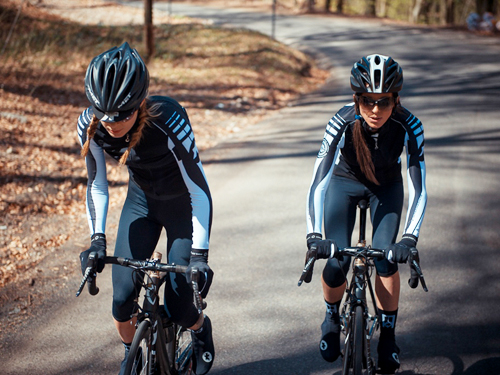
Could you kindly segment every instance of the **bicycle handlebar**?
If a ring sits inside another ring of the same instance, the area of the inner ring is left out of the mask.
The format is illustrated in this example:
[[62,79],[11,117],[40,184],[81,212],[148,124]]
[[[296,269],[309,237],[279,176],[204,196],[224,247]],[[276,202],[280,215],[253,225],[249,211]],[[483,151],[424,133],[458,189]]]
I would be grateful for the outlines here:
[[180,273],[185,273],[188,267],[186,266],[171,264],[160,263],[155,261],[147,260],[140,260],[121,257],[113,257],[107,256],[105,259],[105,264],[117,264],[122,266],[135,268],[147,271],[167,272]]
[[385,251],[383,250],[376,249],[369,247],[346,247],[338,250],[338,256],[361,256],[368,258],[383,259],[385,256]]
[[[155,261],[147,260],[141,260],[119,257],[113,257],[107,256],[104,260],[104,264],[117,264],[122,266],[134,268],[146,271],[185,273],[189,267],[180,265],[160,263]],[[97,275],[95,271],[96,257],[95,253],[91,252],[88,258],[87,267],[81,281],[80,287],[76,293],[77,298],[80,295],[84,287],[87,282],[90,295],[95,295],[99,292],[99,288],[96,285],[96,279]],[[192,273],[192,285],[195,296],[200,303],[198,306],[199,309],[201,305],[201,298],[198,286],[199,272],[197,268],[193,268]]]
[[[408,281],[409,286],[414,289],[418,286],[419,280],[424,291],[429,292],[419,263],[418,249],[414,248],[410,250],[410,255],[408,260],[410,268],[410,278]],[[339,249],[337,254],[340,256],[346,255],[347,256],[362,256],[368,258],[372,258],[381,259],[385,258],[385,250],[376,249],[369,247],[345,247],[347,248]],[[298,282],[298,286],[300,287],[309,274],[313,269],[317,253],[313,252],[311,257],[307,261]]]

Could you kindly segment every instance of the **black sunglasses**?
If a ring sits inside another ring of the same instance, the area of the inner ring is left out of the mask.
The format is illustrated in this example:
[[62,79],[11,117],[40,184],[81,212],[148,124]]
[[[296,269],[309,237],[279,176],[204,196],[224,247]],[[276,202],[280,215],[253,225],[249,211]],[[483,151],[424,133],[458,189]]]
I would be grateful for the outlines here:
[[386,97],[378,100],[374,100],[366,96],[360,96],[362,105],[369,108],[373,108],[377,105],[379,109],[383,110],[389,108],[394,102],[394,98],[392,97]]

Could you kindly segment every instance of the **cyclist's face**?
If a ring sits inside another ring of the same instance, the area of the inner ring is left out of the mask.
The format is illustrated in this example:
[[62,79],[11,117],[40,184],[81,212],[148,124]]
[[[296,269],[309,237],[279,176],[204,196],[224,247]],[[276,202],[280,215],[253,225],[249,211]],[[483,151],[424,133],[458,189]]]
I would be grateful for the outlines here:
[[126,135],[131,129],[135,123],[138,115],[138,111],[137,110],[129,116],[123,120],[118,122],[105,122],[101,121],[101,123],[110,135],[115,138],[120,138]]
[[375,129],[379,129],[386,123],[390,116],[395,105],[395,99],[391,94],[385,93],[364,93],[358,97],[360,113],[363,118],[370,128]]

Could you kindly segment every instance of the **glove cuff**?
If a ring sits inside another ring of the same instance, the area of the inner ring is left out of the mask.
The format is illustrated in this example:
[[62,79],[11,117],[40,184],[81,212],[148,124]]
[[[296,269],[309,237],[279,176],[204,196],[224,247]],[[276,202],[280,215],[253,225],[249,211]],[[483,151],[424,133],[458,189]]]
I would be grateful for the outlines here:
[[403,242],[406,246],[411,247],[416,247],[418,239],[418,238],[410,234],[406,234],[402,236],[402,238],[401,242]]
[[91,236],[91,243],[96,241],[103,240],[105,244],[106,242],[106,237],[104,233],[96,233]]
[[320,233],[315,232],[311,232],[306,235],[306,239],[307,241],[314,240],[322,240],[322,234]]
[[207,249],[192,249],[190,255],[192,260],[194,258],[203,260],[206,262],[208,262],[208,254],[209,250]]

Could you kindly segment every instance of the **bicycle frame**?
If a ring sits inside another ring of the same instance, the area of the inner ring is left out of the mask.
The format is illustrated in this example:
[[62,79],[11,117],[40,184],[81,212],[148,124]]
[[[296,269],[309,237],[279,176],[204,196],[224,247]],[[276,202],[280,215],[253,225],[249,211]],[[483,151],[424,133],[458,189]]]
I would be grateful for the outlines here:
[[[359,239],[356,247],[361,251],[355,254],[353,260],[351,282],[345,292],[346,297],[340,314],[341,320],[341,329],[345,336],[345,343],[343,353],[344,360],[343,369],[343,374],[349,374],[349,369],[360,369],[354,374],[361,374],[361,369],[366,369],[366,373],[370,375],[375,373],[370,347],[371,339],[379,324],[378,319],[378,309],[370,277],[374,264],[372,259],[362,252],[367,249],[365,236],[366,222],[366,216],[368,205],[367,201],[362,201],[358,203],[360,210]],[[354,336],[356,327],[355,320],[360,312],[362,313],[362,343],[355,343],[356,338]],[[370,313],[367,297],[367,289],[371,298],[373,314]],[[356,349],[362,350],[362,354],[355,358],[354,353]],[[362,344],[362,348],[355,348],[355,346]],[[362,364],[353,362],[362,360]]]
[[[147,320],[150,322],[153,336],[155,339],[155,346],[156,350],[151,351],[151,357],[148,359],[151,363],[153,367],[158,363],[160,368],[166,370],[166,375],[173,375],[170,371],[171,365],[169,361],[167,350],[167,339],[171,341],[174,337],[168,337],[164,328],[170,322],[167,320],[164,325],[164,319],[168,319],[165,314],[161,314],[163,310],[160,305],[160,300],[159,291],[165,279],[157,271],[144,272],[144,276],[149,279],[142,285],[145,292],[142,308],[136,299],[138,310],[136,314],[134,314],[137,319],[137,328],[141,322]],[[152,261],[161,261],[161,254],[153,253]]]
[[[357,205],[360,209],[359,239],[356,247],[348,247],[338,250],[335,256],[353,256],[353,268],[351,282],[346,288],[345,295],[345,300],[340,313],[342,331],[345,336],[345,343],[343,353],[343,366],[342,375],[352,374],[357,375],[372,375],[376,373],[371,355],[370,343],[374,332],[379,328],[378,311],[375,296],[370,278],[374,265],[373,259],[385,259],[385,251],[367,246],[365,237],[367,209],[369,205],[366,200],[360,200]],[[410,267],[411,275],[408,281],[409,286],[414,289],[420,283],[425,292],[429,292],[419,263],[419,256],[417,248],[410,248],[408,262]],[[313,268],[317,257],[317,249],[310,247],[304,267],[297,286],[301,286],[304,281],[310,282]],[[370,314],[369,305],[367,299],[367,288],[373,305],[373,314]]]
[[[163,375],[176,375],[182,372],[192,353],[191,342],[186,348],[182,348],[183,352],[179,357],[179,362],[176,364],[170,361],[176,361],[176,355],[177,345],[174,345],[181,332],[182,328],[171,322],[160,302],[160,297],[159,293],[161,286],[165,281],[166,273],[158,271],[146,271],[143,276],[148,279],[143,281],[142,289],[145,289],[142,308],[136,299],[138,310],[134,315],[137,319],[136,328],[145,321],[149,321],[154,349],[150,351],[150,357],[146,360],[150,361],[149,367],[158,369],[158,374]],[[154,252],[151,261],[158,264],[161,260],[161,253]],[[134,358],[130,358],[131,363],[127,365],[127,369],[135,365]]]
[[[187,266],[160,263],[162,253],[154,252],[150,260],[140,260],[116,257],[105,257],[105,264],[115,264],[135,269],[141,272],[141,288],[145,291],[141,307],[139,302],[140,292],[138,292],[136,300],[137,310],[133,315],[136,319],[136,331],[125,370],[126,374],[136,374],[137,358],[146,359],[146,374],[173,375],[186,375],[191,374],[191,363],[192,349],[190,339],[186,345],[180,341],[186,335],[191,336],[185,327],[178,326],[170,320],[160,302],[159,292],[168,272],[183,273],[187,272]],[[95,260],[95,253],[90,253],[88,265],[76,296],[80,295],[86,282],[92,295],[98,294],[99,289],[96,285]],[[198,289],[198,280],[199,274],[197,269],[193,268],[191,275],[194,303],[200,314],[205,306]],[[142,344],[146,344],[146,356],[143,357],[142,348]]]

